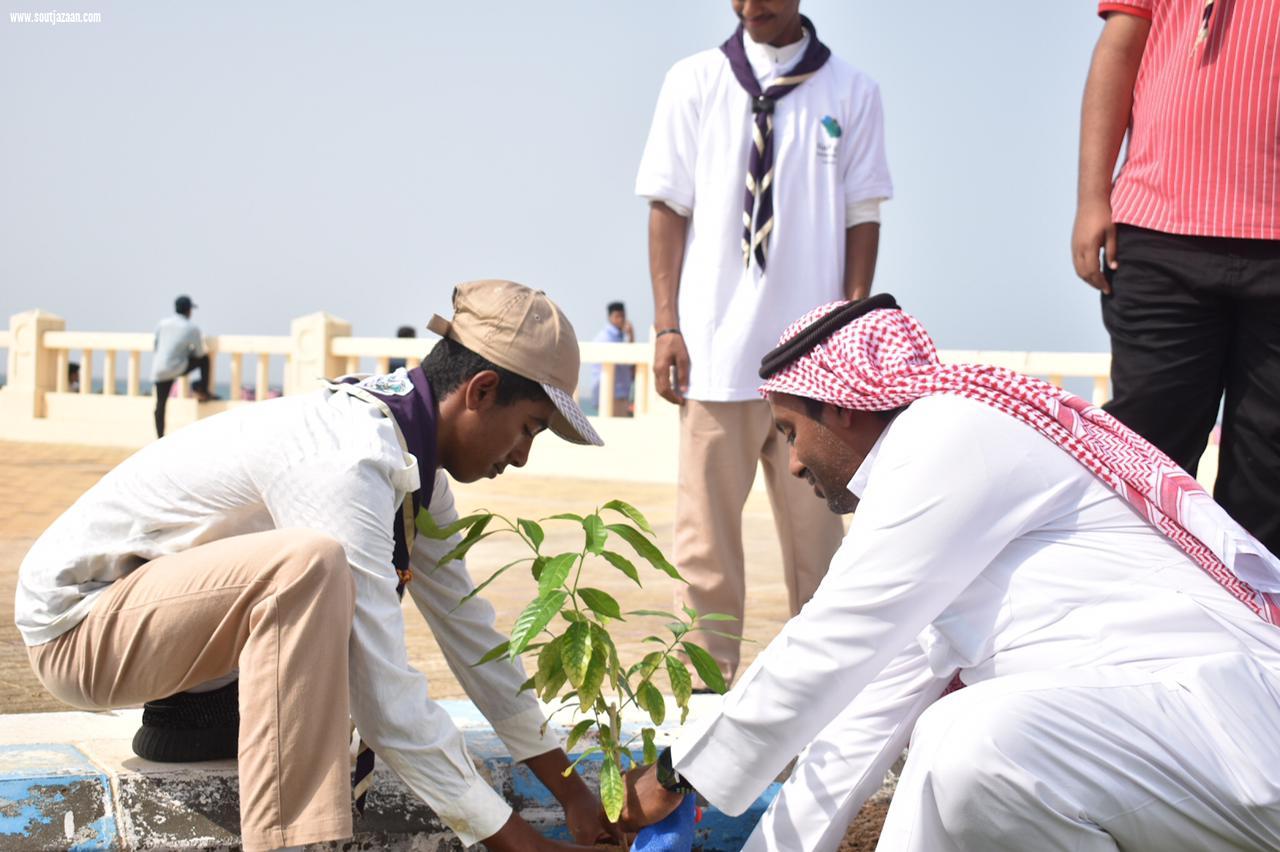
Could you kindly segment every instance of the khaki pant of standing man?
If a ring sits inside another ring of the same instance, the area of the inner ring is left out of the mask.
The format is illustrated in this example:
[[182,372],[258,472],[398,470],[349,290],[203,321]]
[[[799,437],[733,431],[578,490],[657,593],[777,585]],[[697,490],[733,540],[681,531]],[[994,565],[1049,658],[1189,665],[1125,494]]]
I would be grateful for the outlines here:
[[[689,399],[680,408],[681,435],[674,553],[676,564],[689,584],[677,591],[677,604],[686,603],[700,613],[719,612],[734,616],[739,622],[718,624],[727,633],[742,632],[746,593],[741,514],[760,463],[763,470],[780,543],[790,615],[795,615],[818,587],[843,537],[843,523],[813,491],[808,483],[788,473],[789,448],[783,436],[776,429],[766,401],[706,402]],[[698,630],[691,638],[709,651],[730,683],[740,663],[740,641]]]

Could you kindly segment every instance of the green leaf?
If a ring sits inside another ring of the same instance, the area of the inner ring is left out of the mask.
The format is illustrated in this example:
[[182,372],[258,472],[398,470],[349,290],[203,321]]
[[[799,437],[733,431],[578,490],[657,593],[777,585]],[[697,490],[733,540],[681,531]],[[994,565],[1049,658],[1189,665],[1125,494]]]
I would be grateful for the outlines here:
[[551,558],[544,566],[538,579],[539,585],[539,595],[543,596],[562,587],[578,557],[575,553],[564,553]]
[[590,623],[593,637],[593,642],[596,647],[604,647],[608,652],[609,656],[608,663],[616,667],[620,667],[617,650],[611,637],[607,630],[595,623]]
[[700,621],[724,622],[733,621],[738,621],[738,617],[723,613],[708,613],[706,614],[698,615],[697,618]]
[[655,725],[661,725],[665,717],[665,701],[661,693],[651,681],[645,681],[639,685],[636,691],[637,700],[641,707],[648,712]]
[[419,511],[415,519],[415,525],[420,535],[433,540],[445,540],[465,528],[469,527],[484,518],[491,517],[490,513],[477,513],[459,519],[443,527],[437,526],[434,518],[426,508]]
[[632,665],[628,672],[628,676],[632,676],[638,673],[643,679],[648,679],[661,663],[663,656],[663,652],[654,651],[648,654],[639,662]]
[[579,692],[578,698],[583,711],[588,711],[600,693],[606,672],[609,655],[609,650],[602,645],[596,644],[593,649],[591,660],[583,677]]
[[495,646],[488,651],[476,662],[471,665],[471,667],[477,667],[497,659],[507,654],[509,645],[509,641],[505,641]]
[[634,528],[625,524],[612,524],[605,527],[625,541],[635,550],[637,554],[649,562],[656,568],[674,579],[683,581],[681,575],[666,559],[656,545],[647,539],[644,535]]
[[598,589],[585,587],[578,589],[578,593],[589,608],[599,616],[623,620],[619,604],[610,594]]
[[484,537],[484,530],[493,519],[494,515],[485,515],[471,525],[466,535],[461,542],[437,561],[437,565],[444,565],[451,561],[464,557],[471,547]]
[[550,516],[543,520],[569,520],[581,523],[583,519],[583,516],[572,513],[562,513]]
[[754,640],[746,639],[740,635],[703,627],[699,629],[701,633],[713,635],[746,643],[754,643]]
[[535,688],[535,677],[530,677],[522,684],[518,690],[518,694],[523,692],[527,690]]
[[561,617],[570,623],[583,622],[587,621],[586,617],[578,612],[571,609],[561,610]]
[[533,544],[535,550],[539,549],[544,539],[544,532],[539,524],[534,521],[521,518],[518,521],[518,525]]
[[603,523],[599,515],[593,514],[583,518],[582,523],[586,536],[586,550],[593,554],[599,554],[603,551],[607,536]]
[[455,611],[469,600],[476,596],[485,588],[507,570],[515,565],[528,560],[528,556],[507,564],[498,569],[489,577],[473,589],[458,602],[449,612]]
[[608,562],[635,582],[639,586],[643,587],[634,564],[619,554],[605,549],[601,554]]
[[536,581],[540,580],[541,574],[544,569],[547,562],[549,561],[547,557],[542,556],[538,556],[533,562],[531,566],[531,572],[534,580]]
[[651,764],[657,761],[658,753],[655,743],[655,735],[656,733],[654,728],[646,727],[642,728],[643,752],[643,763]]
[[640,610],[627,611],[627,615],[632,615],[656,617],[678,620],[678,616],[673,613],[666,611],[643,609]]
[[555,591],[547,595],[540,595],[525,608],[517,619],[511,635],[509,654],[511,658],[519,656],[562,607],[567,597],[564,591]]
[[571,752],[574,746],[588,730],[596,724],[595,718],[588,718],[577,723],[570,732],[567,738],[564,748],[565,752]]
[[562,635],[546,643],[542,646],[536,659],[535,684],[540,693],[545,690],[547,683],[557,676],[563,674],[563,669],[560,657],[560,646],[563,640]]
[[682,609],[685,614],[691,621],[696,620],[697,616],[697,611],[691,607],[687,605],[682,605]]
[[569,682],[576,688],[580,688],[591,660],[592,648],[591,631],[586,623],[578,622],[570,625],[564,634],[560,649],[560,657]]
[[687,654],[699,676],[706,686],[723,695],[727,688],[723,675],[714,659],[705,649],[690,641],[684,641],[680,643]]
[[566,676],[561,666],[553,676],[549,677],[543,687],[539,692],[539,697],[545,702],[549,702],[557,697],[557,695],[566,682]]
[[611,754],[606,754],[603,760],[600,777],[600,793],[601,801],[610,822],[616,822],[622,810],[624,797],[622,776],[616,758]]
[[682,708],[686,707],[692,694],[692,680],[689,671],[680,660],[673,656],[666,656],[665,663],[673,695],[678,706]]
[[605,509],[609,509],[620,513],[627,517],[637,526],[642,530],[652,536],[654,532],[651,526],[644,516],[634,507],[624,501],[618,500],[611,500],[602,507]]
[[592,746],[584,751],[573,761],[571,765],[562,772],[563,777],[569,777],[575,767],[585,759],[596,753],[604,751],[600,746]]

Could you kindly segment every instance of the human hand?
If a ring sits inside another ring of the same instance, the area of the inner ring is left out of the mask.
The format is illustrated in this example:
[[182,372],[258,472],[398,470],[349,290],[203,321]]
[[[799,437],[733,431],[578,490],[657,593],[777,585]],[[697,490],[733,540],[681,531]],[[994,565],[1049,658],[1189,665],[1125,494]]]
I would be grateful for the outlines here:
[[584,785],[582,794],[576,793],[562,803],[565,812],[566,826],[575,842],[583,844],[602,843],[624,846],[623,832],[619,825],[609,822],[602,806],[596,797]]
[[618,824],[627,832],[633,832],[664,819],[680,805],[684,798],[683,794],[668,791],[658,782],[656,765],[651,765],[631,770],[624,776],[625,800]]
[[634,331],[632,323],[628,320],[624,320],[621,330],[626,338],[630,342],[634,342]]
[[513,812],[501,829],[496,833],[483,840],[485,848],[493,852],[583,852],[593,847],[558,841],[544,837],[517,814]]
[[682,336],[678,331],[658,336],[655,345],[654,365],[655,386],[660,396],[676,405],[683,404],[688,385],[690,362],[686,346]]
[[[1110,295],[1111,291],[1102,264],[1113,271],[1118,265],[1116,254],[1116,229],[1109,203],[1105,201],[1082,203],[1078,208],[1072,235],[1072,259],[1076,274],[1086,283],[1105,294]],[[1103,253],[1101,265],[1098,257],[1101,249]]]

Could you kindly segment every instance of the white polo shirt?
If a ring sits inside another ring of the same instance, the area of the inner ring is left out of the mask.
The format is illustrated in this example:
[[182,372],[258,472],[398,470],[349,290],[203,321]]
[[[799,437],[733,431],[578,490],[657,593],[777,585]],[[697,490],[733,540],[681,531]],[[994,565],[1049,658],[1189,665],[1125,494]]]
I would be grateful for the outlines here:
[[[777,101],[774,114],[774,220],[765,275],[744,266],[741,249],[744,192],[753,125],[750,98],[735,78],[725,55],[717,47],[683,59],[672,67],[664,80],[636,182],[636,194],[691,213],[678,297],[680,327],[691,359],[689,398],[712,401],[757,400],[759,361],[775,344],[786,323],[818,305],[842,297],[848,208],[860,202],[891,197],[892,189],[883,143],[883,119],[878,86],[870,77],[833,55],[814,76]],[[806,34],[792,56],[782,62],[747,38],[746,54],[763,87],[796,65],[810,36]]]

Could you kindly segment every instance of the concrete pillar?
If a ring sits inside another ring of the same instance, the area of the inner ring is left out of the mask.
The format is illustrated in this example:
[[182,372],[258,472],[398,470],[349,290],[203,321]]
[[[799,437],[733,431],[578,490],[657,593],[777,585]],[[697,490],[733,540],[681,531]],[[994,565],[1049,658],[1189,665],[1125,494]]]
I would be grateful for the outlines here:
[[65,331],[65,319],[50,313],[34,310],[10,316],[10,342],[7,361],[7,384],[0,392],[0,411],[6,414],[36,419],[45,416],[45,393],[57,389],[57,353],[42,346],[45,331]]
[[319,380],[338,376],[345,372],[345,359],[332,354],[332,338],[350,336],[352,324],[323,312],[317,312],[291,321],[291,333],[292,343],[284,390],[285,394],[307,393],[320,387]]

